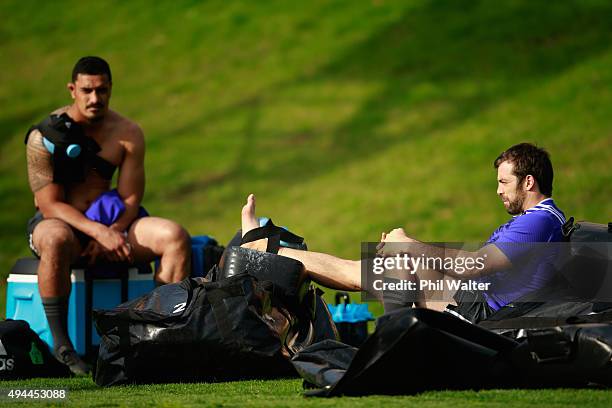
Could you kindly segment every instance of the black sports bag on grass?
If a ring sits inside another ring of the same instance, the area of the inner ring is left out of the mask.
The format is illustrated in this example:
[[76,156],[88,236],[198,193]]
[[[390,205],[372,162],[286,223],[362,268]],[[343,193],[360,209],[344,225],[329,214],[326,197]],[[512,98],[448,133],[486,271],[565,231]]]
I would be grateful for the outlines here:
[[29,325],[26,321],[8,319],[0,322],[0,380],[9,380],[39,377],[66,377],[71,375],[68,367],[58,362],[49,350],[47,346],[39,337],[36,333],[31,330]]
[[[126,383],[145,383],[211,381],[224,381],[251,378],[265,378],[297,375],[288,359],[305,347],[321,340],[337,338],[337,332],[319,290],[311,288],[294,292],[302,294],[296,298],[283,287],[245,272],[211,282],[201,278],[190,278],[179,283],[162,286],[142,297],[123,304],[110,311],[94,311],[94,318],[101,340],[95,382],[102,386]],[[257,269],[248,265],[244,268],[259,274]],[[279,255],[267,254],[268,261]],[[223,275],[215,271],[208,276]]]

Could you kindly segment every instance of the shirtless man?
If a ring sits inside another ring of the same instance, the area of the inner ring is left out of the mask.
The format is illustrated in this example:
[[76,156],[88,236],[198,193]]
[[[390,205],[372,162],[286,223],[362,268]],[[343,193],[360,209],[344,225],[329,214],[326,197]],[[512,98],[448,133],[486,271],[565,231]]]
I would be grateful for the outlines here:
[[[528,143],[521,143],[502,152],[493,164],[497,170],[498,194],[507,212],[514,217],[494,231],[483,247],[476,251],[443,248],[418,241],[406,235],[402,227],[382,234],[378,255],[385,257],[405,253],[410,253],[433,258],[480,258],[487,259],[482,268],[474,264],[459,273],[452,269],[440,269],[435,271],[459,280],[485,278],[490,284],[489,289],[483,292],[458,291],[455,299],[458,304],[447,307],[446,311],[460,318],[475,322],[485,319],[496,311],[525,295],[543,288],[552,278],[554,252],[540,251],[534,256],[534,245],[524,245],[539,242],[559,242],[563,240],[562,227],[565,222],[564,215],[551,198],[552,194],[553,169],[547,151]],[[278,254],[298,260],[304,264],[307,274],[315,281],[333,289],[346,290],[363,290],[361,279],[361,262],[342,259],[326,254],[280,247]],[[242,229],[243,235],[259,226],[255,213],[255,197],[251,194],[242,210]],[[403,302],[402,291],[385,291],[381,294],[386,311],[412,304],[412,299]],[[243,247],[264,251],[266,247],[265,238],[242,244]],[[384,276],[392,283],[402,276]],[[379,298],[381,293],[371,293]],[[434,306],[426,302],[427,307]]]
[[[94,143],[94,153],[87,156],[82,145],[82,177],[74,176],[79,171],[56,171],[67,162],[69,167],[77,161],[51,153],[40,129],[33,128],[26,137],[28,176],[37,212],[28,224],[28,229],[31,249],[40,259],[38,270],[39,290],[53,337],[55,357],[77,374],[86,374],[90,369],[77,355],[67,333],[67,305],[70,292],[70,265],[84,256],[92,262],[99,258],[121,262],[148,262],[161,257],[160,265],[155,277],[158,284],[180,281],[190,274],[190,243],[188,233],[177,223],[157,217],[147,216],[140,207],[145,185],[144,160],[145,149],[143,132],[136,123],[109,109],[112,86],[112,78],[109,66],[103,59],[96,57],[83,57],[76,63],[68,87],[73,103],[52,113],[51,119],[66,113],[66,127],[81,125],[84,145]],[[84,214],[102,193],[114,195],[125,210],[107,224],[89,218]],[[116,190],[110,191],[112,175],[119,168]],[[62,148],[56,144],[55,149]]]

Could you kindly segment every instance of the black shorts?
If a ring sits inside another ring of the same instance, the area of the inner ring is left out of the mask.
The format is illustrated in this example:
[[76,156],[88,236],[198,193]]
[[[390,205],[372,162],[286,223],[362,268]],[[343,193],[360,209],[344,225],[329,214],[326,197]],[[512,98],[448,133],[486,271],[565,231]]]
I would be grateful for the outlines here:
[[458,306],[448,305],[445,312],[449,313],[464,320],[470,321],[472,323],[477,323],[489,317],[496,312],[488,304],[482,292],[465,290],[460,290],[455,293],[454,298]]
[[[33,243],[33,238],[32,238],[34,230],[39,223],[44,220],[44,217],[40,211],[37,211],[33,217],[28,220],[27,227],[27,237],[30,249],[33,254],[38,258],[40,258],[40,255],[35,247]],[[82,248],[85,248],[92,238],[81,231],[71,227]]]

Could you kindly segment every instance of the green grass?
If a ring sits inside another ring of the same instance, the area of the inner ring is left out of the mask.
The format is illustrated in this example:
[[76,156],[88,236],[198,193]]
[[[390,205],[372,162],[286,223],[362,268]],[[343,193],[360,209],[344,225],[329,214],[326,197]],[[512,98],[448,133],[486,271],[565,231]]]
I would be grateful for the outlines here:
[[[116,407],[147,407],[151,406],[170,407],[266,407],[274,406],[293,407],[370,407],[374,406],[435,408],[449,406],[458,407],[492,407],[509,408],[526,406],[561,407],[587,406],[592,407],[608,407],[610,403],[610,391],[598,389],[504,390],[469,391],[448,391],[428,392],[413,396],[390,396],[344,397],[325,399],[303,397],[301,380],[246,381],[222,383],[182,384],[170,384],[114,387],[110,388],[100,388],[88,379],[52,380],[39,379],[30,381],[25,386],[31,388],[68,389],[67,401],[39,402],[35,405],[62,406]],[[19,387],[24,387],[24,382],[0,382],[3,390]],[[35,404],[29,402],[12,402],[9,406],[30,406]]]
[[[64,87],[74,63],[81,55],[98,54],[110,60],[114,81],[112,107],[142,124],[147,139],[147,190],[143,204],[154,214],[178,220],[193,234],[211,234],[225,243],[238,227],[240,206],[248,193],[257,193],[259,212],[305,236],[311,249],[358,259],[361,241],[376,241],[382,232],[401,225],[419,239],[435,241],[482,241],[508,217],[495,194],[494,158],[509,145],[532,140],[550,150],[556,171],[554,198],[567,215],[602,223],[612,220],[610,156],[612,145],[612,5],[605,0],[535,1],[370,1],[251,2],[247,1],[99,2],[49,2],[8,0],[0,2],[0,57],[3,63],[0,77],[0,277],[3,282],[16,257],[29,255],[24,236],[25,223],[34,210],[27,183],[23,137],[27,128],[55,108],[70,102]],[[163,386],[128,391],[99,390],[85,382],[73,381],[80,402],[144,404],[148,401],[175,404],[172,394],[183,387],[194,400],[214,404],[246,405],[251,399],[241,387],[254,387],[264,404],[331,403],[302,401],[297,382],[225,385]],[[486,404],[526,404],[535,398],[561,406],[611,400],[602,391],[525,392],[506,391],[479,393],[434,393],[412,399],[366,399],[367,403]],[[5,286],[0,286],[0,311],[4,302]]]

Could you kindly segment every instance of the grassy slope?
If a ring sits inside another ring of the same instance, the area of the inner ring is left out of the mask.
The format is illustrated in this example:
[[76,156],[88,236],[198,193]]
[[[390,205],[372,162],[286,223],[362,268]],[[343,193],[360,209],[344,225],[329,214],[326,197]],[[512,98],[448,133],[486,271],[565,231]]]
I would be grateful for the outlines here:
[[424,1],[398,2],[308,2],[297,7],[291,2],[119,2],[67,2],[1,1],[0,57],[4,63],[0,76],[0,130],[0,276],[5,276],[17,256],[28,254],[23,237],[24,223],[33,211],[26,178],[22,139],[25,129],[55,107],[69,102],[63,88],[75,59],[84,54],[99,54],[111,61],[115,82],[112,107],[141,123],[147,137],[147,192],[144,203],[152,213],[178,220],[193,233],[209,233],[226,242],[238,225],[238,211],[247,192],[258,193],[260,211],[305,236],[311,249],[357,258],[361,240],[376,240],[381,232],[400,225],[422,240],[482,240],[507,217],[496,197],[492,159],[507,146],[528,139],[549,148],[556,168],[555,198],[564,211],[578,218],[607,223],[612,213],[609,160],[612,143],[612,50],[612,7],[607,1],[573,1],[554,3],[518,1],[500,3]]

